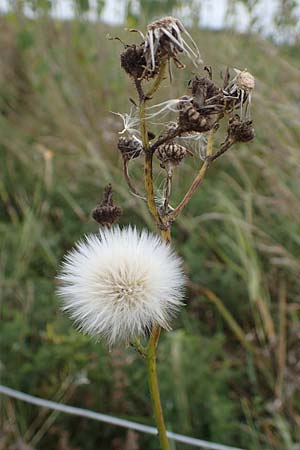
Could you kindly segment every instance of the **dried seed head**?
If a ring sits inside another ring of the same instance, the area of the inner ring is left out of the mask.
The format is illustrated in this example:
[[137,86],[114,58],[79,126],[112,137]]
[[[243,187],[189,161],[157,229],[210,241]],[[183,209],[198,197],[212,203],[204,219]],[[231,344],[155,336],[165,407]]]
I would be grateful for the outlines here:
[[174,167],[180,164],[181,161],[183,160],[187,153],[187,149],[184,147],[174,142],[169,142],[158,147],[157,152],[157,156],[161,163],[161,167],[167,170],[173,170]]
[[124,137],[120,137],[118,143],[118,148],[120,151],[124,159],[128,159],[128,160],[136,158],[140,155],[143,149],[143,148],[142,144],[140,140],[134,136],[128,138]]
[[179,114],[179,127],[185,131],[191,131],[204,132],[208,131],[215,125],[216,121],[216,114],[211,115],[207,114],[201,114],[194,105],[192,101],[186,101],[185,96],[183,102],[178,106],[180,107]]
[[239,117],[239,116],[236,115],[230,120],[228,130],[228,136],[235,140],[237,142],[246,142],[251,141],[254,137],[255,135],[254,128],[252,125],[252,121],[241,121]]
[[159,68],[156,66],[154,70],[148,71],[150,70],[145,70],[146,66],[146,61],[144,51],[144,44],[138,45],[128,45],[125,49],[120,56],[121,62],[121,66],[127,74],[135,79],[143,79],[141,78],[149,79],[154,77],[158,71]]
[[103,201],[97,205],[92,211],[92,215],[93,219],[101,225],[110,228],[114,223],[118,221],[122,214],[122,210],[119,206],[114,205],[112,197],[112,188],[111,183],[105,187]]
[[246,70],[242,71],[235,69],[237,73],[236,79],[236,83],[239,89],[241,89],[247,92],[252,91],[255,87],[255,79],[251,73]]
[[222,97],[222,91],[213,81],[206,77],[200,77],[196,76],[190,81],[189,86],[192,92],[193,99],[193,103],[197,108],[204,107],[207,103],[208,100],[217,97],[221,95]]
[[[178,53],[185,53],[197,64],[200,60],[200,54],[197,46],[183,25],[178,19],[168,16],[150,23],[147,28],[147,33],[145,41],[145,55],[147,67],[150,70],[155,70],[156,66],[161,64],[161,62],[173,58],[178,67],[184,67],[177,59],[176,57]],[[187,36],[192,46],[192,48],[182,36],[184,34]]]

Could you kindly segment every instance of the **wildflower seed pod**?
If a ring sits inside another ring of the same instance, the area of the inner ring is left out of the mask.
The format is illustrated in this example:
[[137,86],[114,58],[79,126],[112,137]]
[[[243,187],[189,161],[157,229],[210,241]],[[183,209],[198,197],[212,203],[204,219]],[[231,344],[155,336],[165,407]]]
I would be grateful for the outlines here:
[[184,147],[174,142],[169,142],[158,147],[157,152],[157,156],[161,163],[161,167],[167,170],[173,170],[174,167],[180,164],[181,161],[183,160],[187,153],[187,149]]
[[101,225],[109,228],[118,221],[122,214],[122,208],[121,208],[113,203],[112,194],[112,187],[110,183],[104,190],[104,197],[102,202],[96,205],[96,206],[92,211],[92,215],[93,219]]
[[235,115],[230,121],[228,129],[228,136],[229,136],[236,142],[246,142],[251,141],[254,137],[255,135],[254,128],[252,125],[252,121],[241,121],[238,115]]
[[133,159],[139,157],[143,149],[143,148],[142,144],[140,140],[134,136],[128,138],[124,137],[119,137],[118,147],[124,159],[129,159],[127,160]]

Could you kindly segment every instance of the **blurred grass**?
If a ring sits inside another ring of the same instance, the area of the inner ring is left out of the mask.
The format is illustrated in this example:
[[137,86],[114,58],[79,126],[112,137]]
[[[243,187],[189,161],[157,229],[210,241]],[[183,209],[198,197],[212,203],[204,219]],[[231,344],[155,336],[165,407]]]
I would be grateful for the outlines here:
[[[169,336],[163,336],[160,351],[161,388],[169,429],[253,450],[299,450],[300,433],[299,364],[300,256],[300,89],[300,49],[279,48],[259,38],[223,32],[194,31],[206,64],[212,65],[216,77],[226,66],[250,69],[258,81],[252,107],[257,138],[250,145],[237,148],[214,164],[201,188],[174,227],[174,245],[184,258],[191,283],[185,308]],[[130,349],[108,353],[107,349],[74,331],[71,322],[60,313],[55,291],[55,275],[63,254],[82,235],[97,228],[90,218],[90,211],[97,201],[105,184],[112,180],[118,202],[126,212],[121,222],[154,228],[144,204],[130,195],[122,177],[121,162],[116,148],[117,132],[122,125],[109,111],[126,112],[129,108],[128,97],[134,95],[133,87],[119,67],[120,42],[105,39],[106,33],[132,41],[122,30],[101,25],[93,26],[78,20],[65,23],[42,17],[35,21],[10,15],[0,18],[0,215],[1,251],[0,270],[1,306],[1,382],[30,393],[153,424],[143,363]],[[2,403],[3,448],[9,449],[13,443],[26,442],[30,448],[57,449],[131,448],[132,436],[123,430],[76,418],[51,415],[28,405],[4,399]],[[175,175],[172,204],[180,200],[195,172],[196,159],[191,159]],[[159,99],[185,94],[189,74],[176,71],[172,87],[164,86]],[[136,448],[156,449],[156,440],[146,436],[135,436]],[[138,166],[131,171],[142,188]],[[239,340],[233,322],[242,328],[244,336]],[[222,306],[217,309],[210,295],[217,296]],[[157,187],[164,178],[158,165]],[[189,447],[179,444],[173,447],[179,450]]]

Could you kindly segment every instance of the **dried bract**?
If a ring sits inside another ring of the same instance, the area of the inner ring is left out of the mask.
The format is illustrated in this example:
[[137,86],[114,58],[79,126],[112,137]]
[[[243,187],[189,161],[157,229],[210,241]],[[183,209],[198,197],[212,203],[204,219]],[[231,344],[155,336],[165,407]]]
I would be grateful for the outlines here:
[[104,194],[103,201],[97,205],[92,211],[92,216],[94,220],[103,226],[110,227],[119,220],[122,214],[122,208],[121,208],[113,203],[112,192],[112,187],[110,183],[104,190]]

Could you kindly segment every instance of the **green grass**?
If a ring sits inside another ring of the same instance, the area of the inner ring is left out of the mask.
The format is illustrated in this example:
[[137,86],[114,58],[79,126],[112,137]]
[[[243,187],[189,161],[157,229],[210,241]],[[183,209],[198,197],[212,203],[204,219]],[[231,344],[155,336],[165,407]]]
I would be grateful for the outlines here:
[[[253,143],[236,148],[214,164],[202,186],[174,227],[174,245],[185,260],[187,273],[192,282],[187,297],[187,305],[174,325],[175,331],[162,338],[159,357],[161,387],[168,428],[177,432],[255,450],[292,450],[299,441],[299,397],[297,393],[299,341],[300,255],[300,107],[300,49],[281,49],[262,39],[225,32],[196,31],[194,35],[206,63],[213,66],[215,79],[226,66],[250,69],[258,81],[252,107],[257,138]],[[64,252],[84,233],[98,230],[89,213],[100,197],[105,184],[112,181],[117,202],[124,208],[123,222],[153,228],[153,223],[144,205],[130,195],[122,177],[120,158],[116,149],[117,132],[122,125],[109,111],[126,112],[129,108],[128,97],[134,95],[133,87],[119,67],[120,42],[105,39],[107,33],[132,41],[123,30],[77,22],[62,23],[42,18],[36,21],[19,21],[13,15],[0,19],[0,203],[1,258],[0,263],[1,314],[1,383],[50,399],[153,424],[143,361],[130,349],[109,351],[103,346],[76,332],[68,319],[61,314],[55,292],[55,276]],[[132,436],[123,430],[86,420],[44,412],[20,402],[2,399],[4,449],[21,437],[31,448],[50,449],[130,448]],[[190,159],[175,175],[172,205],[181,199],[200,161]],[[162,87],[160,99],[185,94],[189,73],[176,71],[174,84]],[[155,438],[138,435],[137,448],[156,449]],[[141,167],[132,168],[137,185],[142,189]],[[157,187],[164,179],[157,163]],[[243,329],[242,337],[236,335],[234,322]],[[218,295],[219,303],[214,302],[211,293]],[[177,443],[176,450],[190,448]],[[89,384],[81,384],[83,377],[88,377]]]

